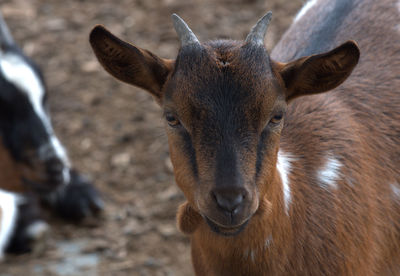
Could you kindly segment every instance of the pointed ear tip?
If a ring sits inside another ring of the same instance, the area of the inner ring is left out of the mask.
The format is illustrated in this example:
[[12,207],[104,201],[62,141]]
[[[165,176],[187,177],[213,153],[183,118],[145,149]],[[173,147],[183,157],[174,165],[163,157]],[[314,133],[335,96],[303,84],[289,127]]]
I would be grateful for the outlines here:
[[174,12],[171,16],[172,21],[174,22],[179,21],[183,21],[179,15],[175,13]]
[[344,43],[347,45],[351,45],[352,47],[359,48],[358,43],[356,41],[352,40],[348,40],[348,41]]
[[360,50],[359,46],[356,41],[352,40],[350,40],[345,43],[346,48],[348,48],[352,53],[353,51],[353,54],[359,57],[360,55]]
[[98,24],[94,26],[89,35],[89,40],[92,44],[92,42],[96,42],[96,40],[102,37],[106,34],[107,34],[111,33],[103,26],[104,25]]

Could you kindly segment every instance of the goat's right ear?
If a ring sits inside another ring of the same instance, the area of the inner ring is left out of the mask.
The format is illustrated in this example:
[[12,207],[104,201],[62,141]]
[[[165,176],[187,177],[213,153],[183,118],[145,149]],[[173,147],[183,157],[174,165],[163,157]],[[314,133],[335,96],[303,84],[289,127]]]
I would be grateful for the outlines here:
[[299,96],[316,94],[328,91],[337,87],[347,79],[359,61],[360,51],[357,45],[354,41],[349,41],[328,52],[320,54],[304,57],[289,63],[283,64],[278,64],[278,70],[285,84],[287,90],[286,99],[289,101]]
[[150,92],[159,101],[162,97],[162,88],[169,74],[173,69],[174,61],[160,58],[148,51],[134,46],[116,37],[102,26],[98,25],[91,31],[89,40],[92,47],[97,58],[106,71],[116,78],[122,81],[142,88]]

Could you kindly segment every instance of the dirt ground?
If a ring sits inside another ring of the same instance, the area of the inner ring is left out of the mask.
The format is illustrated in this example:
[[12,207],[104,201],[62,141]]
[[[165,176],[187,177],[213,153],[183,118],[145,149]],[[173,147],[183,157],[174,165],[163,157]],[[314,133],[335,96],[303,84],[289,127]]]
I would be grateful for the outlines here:
[[95,59],[88,42],[88,35],[94,24],[102,24],[121,37],[166,58],[175,58],[179,44],[169,16],[175,12],[187,21],[200,40],[219,38],[244,39],[251,27],[268,10],[273,10],[273,18],[266,42],[269,49],[273,46],[287,27],[304,0],[136,0],[109,1],[105,0],[0,0],[0,8],[16,39],[23,48],[42,68],[48,84],[53,122],[58,135],[66,146],[75,167],[90,175],[103,195],[106,203],[106,209],[101,219],[89,220],[81,225],[71,225],[54,218],[50,219],[52,230],[43,247],[34,253],[16,257],[10,256],[0,266],[0,276],[19,275],[192,275],[189,240],[175,228],[175,213],[178,205],[184,201],[184,197],[175,185],[168,155],[167,140],[163,130],[161,111],[148,94],[139,89],[120,83],[104,72]]

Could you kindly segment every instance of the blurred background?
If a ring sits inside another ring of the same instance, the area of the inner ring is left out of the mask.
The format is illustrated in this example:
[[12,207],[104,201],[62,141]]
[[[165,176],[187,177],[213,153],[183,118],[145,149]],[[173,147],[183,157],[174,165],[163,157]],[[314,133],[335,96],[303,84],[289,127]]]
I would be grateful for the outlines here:
[[61,221],[51,219],[52,231],[42,247],[31,254],[20,256],[8,256],[4,263],[0,265],[0,276],[17,275],[192,275],[189,240],[176,230],[175,213],[178,205],[184,201],[183,195],[176,187],[168,154],[167,139],[164,133],[161,111],[148,94],[141,90],[118,82],[105,72],[96,61],[88,42],[88,35],[94,24],[103,24],[116,35],[164,58],[175,58],[179,44],[169,16],[174,12],[183,17],[201,41],[218,38],[244,39],[252,26],[268,10],[273,10],[273,18],[266,40],[267,48],[271,49],[292,21],[293,17],[305,0],[133,0],[108,1],[104,0],[0,0],[0,8],[16,40],[26,54],[34,59],[42,69],[49,89],[52,118],[56,132],[68,150],[73,163],[81,172],[89,174],[103,195],[106,205],[106,210],[100,219],[87,221],[80,225],[67,224]]

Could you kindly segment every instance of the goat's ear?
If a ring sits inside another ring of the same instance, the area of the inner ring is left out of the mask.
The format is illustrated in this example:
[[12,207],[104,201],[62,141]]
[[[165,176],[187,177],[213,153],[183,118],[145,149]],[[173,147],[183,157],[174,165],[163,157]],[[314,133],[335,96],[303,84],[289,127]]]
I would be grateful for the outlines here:
[[357,64],[359,59],[360,53],[358,46],[354,41],[349,41],[326,53],[304,57],[292,62],[286,63],[287,64],[279,63],[277,65],[278,71],[283,80],[287,90],[286,99],[289,101],[297,97],[304,95],[308,95],[320,93],[333,89],[345,81]]
[[149,51],[141,49],[121,40],[108,31],[102,26],[98,25],[91,31],[89,40],[92,47],[97,58],[106,71],[116,78],[122,81],[142,88],[150,92],[159,101],[162,96],[162,88],[167,78],[173,67],[174,61],[160,58],[153,54]]

